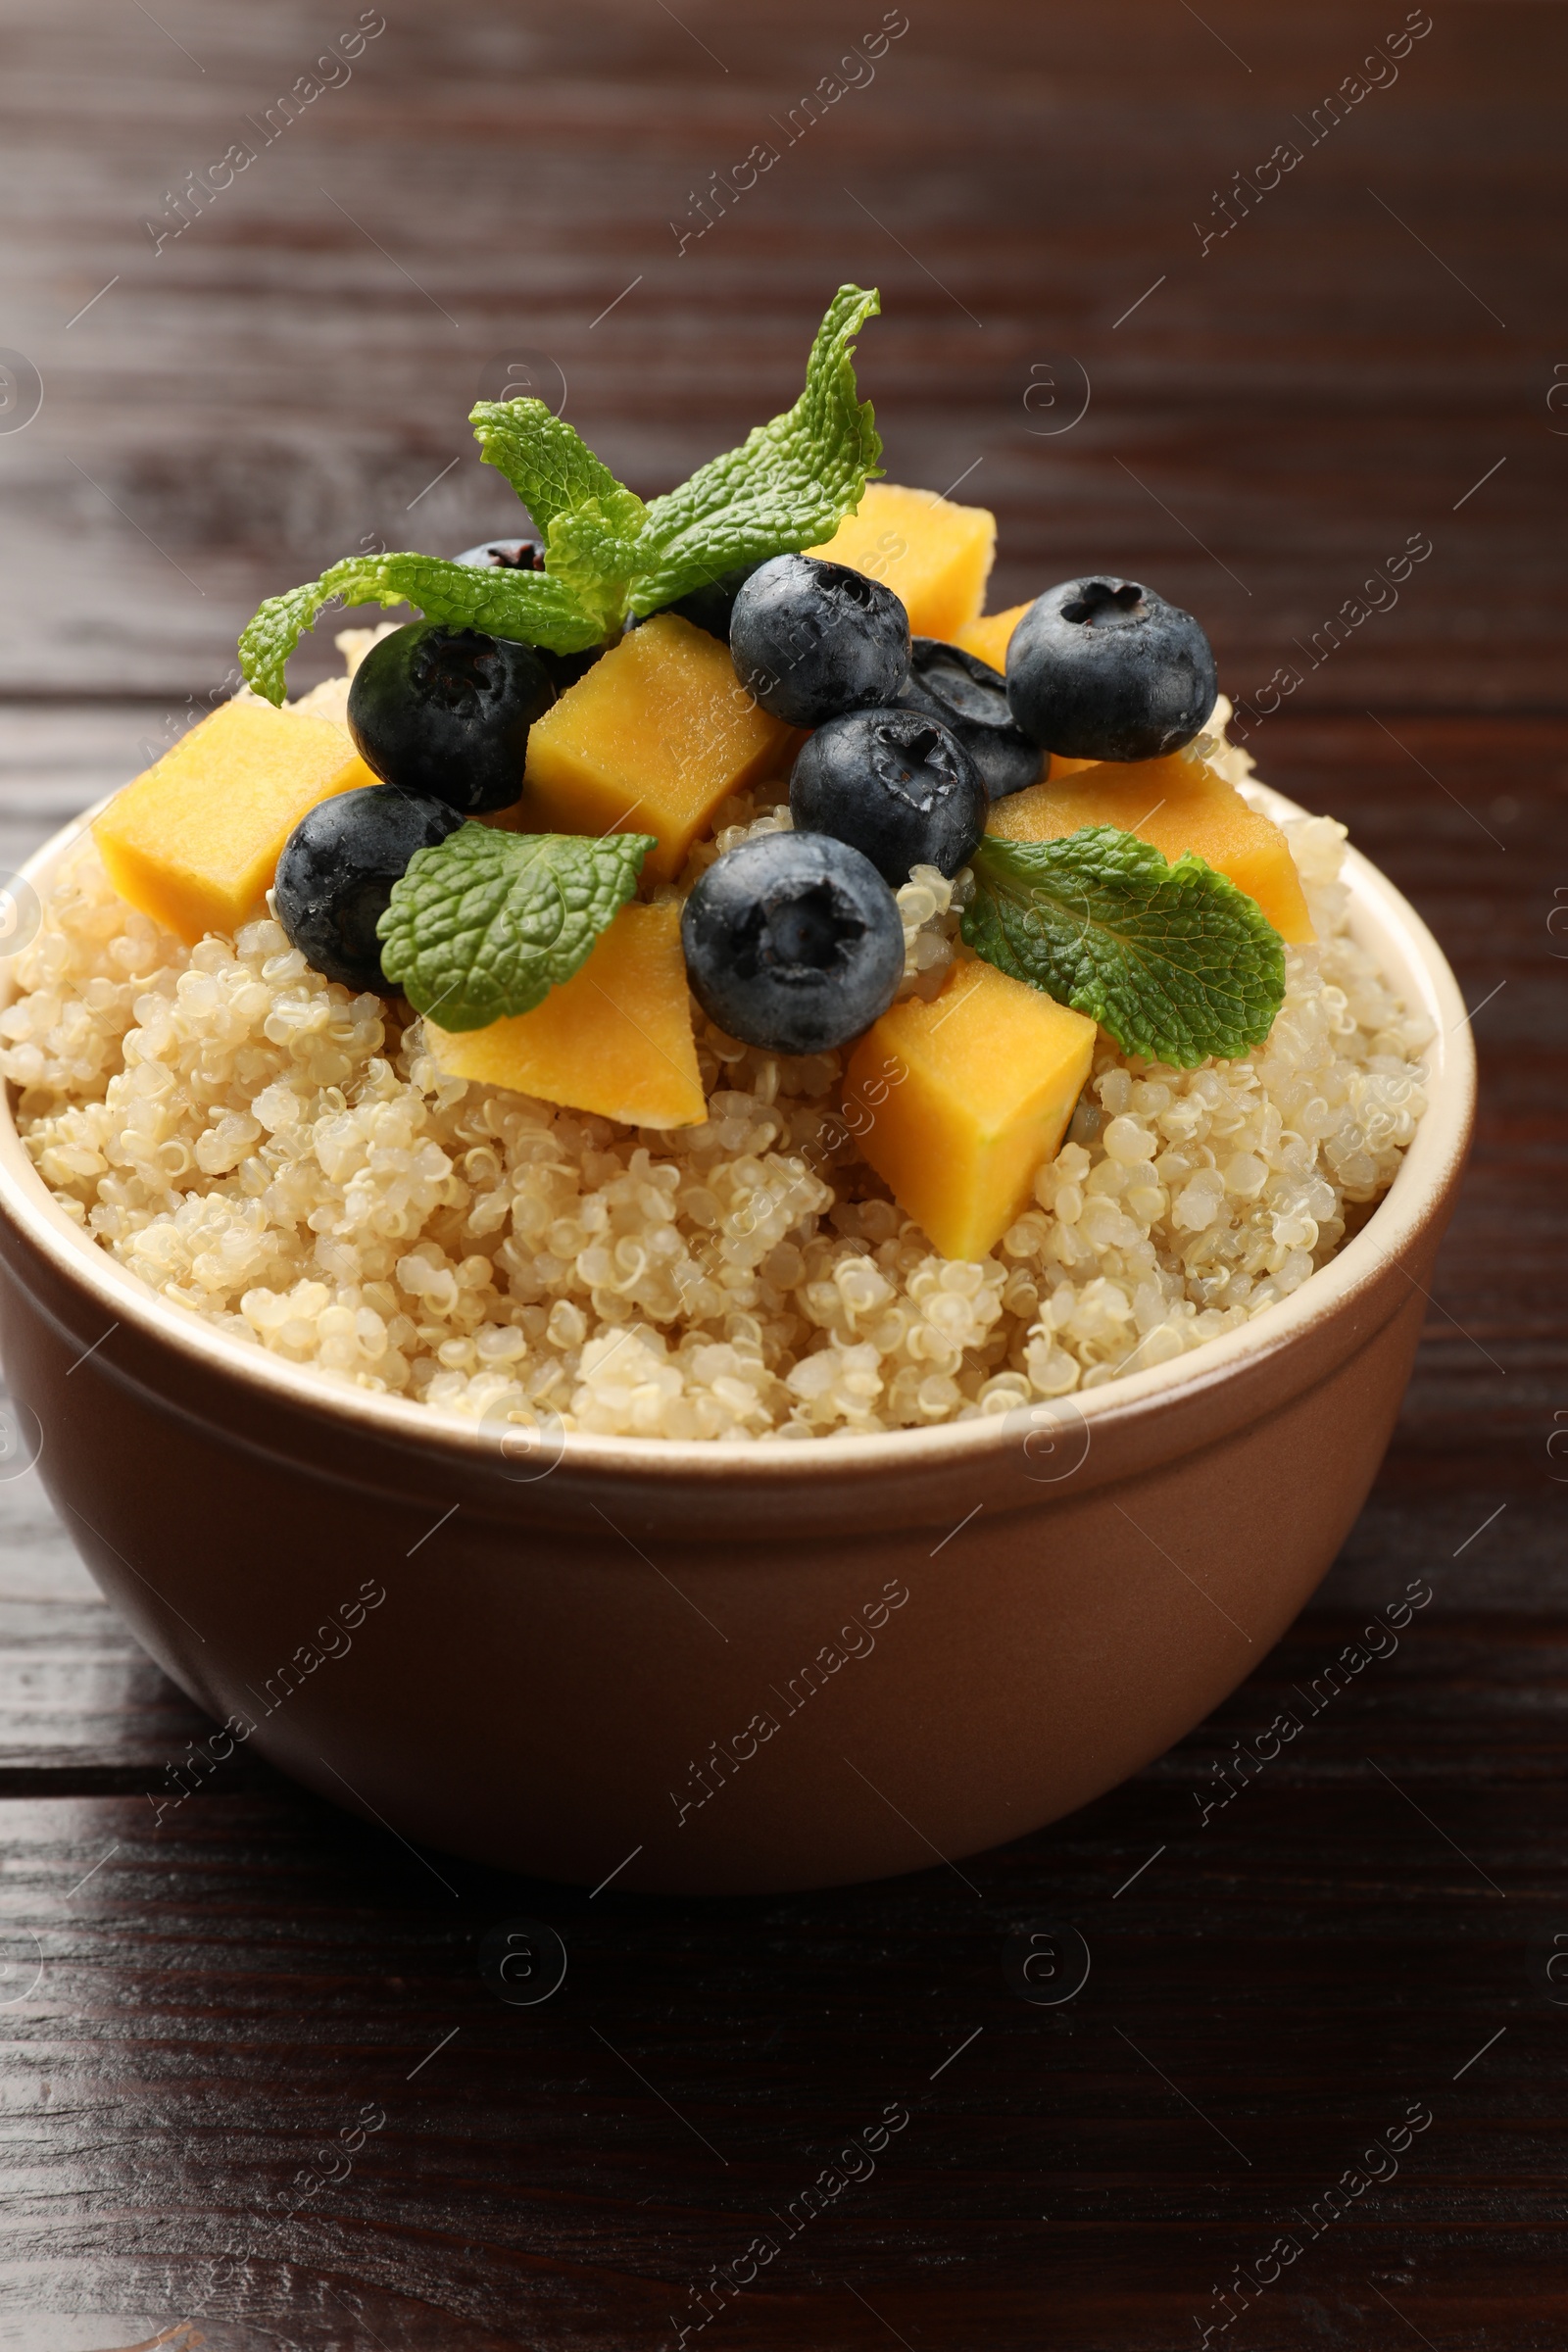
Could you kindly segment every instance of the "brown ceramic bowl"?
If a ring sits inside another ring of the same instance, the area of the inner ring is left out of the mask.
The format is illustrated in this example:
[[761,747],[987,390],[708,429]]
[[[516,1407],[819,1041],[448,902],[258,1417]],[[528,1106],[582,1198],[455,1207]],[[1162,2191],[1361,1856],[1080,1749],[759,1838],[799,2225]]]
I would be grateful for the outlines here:
[[[570,1882],[699,1892],[808,1887],[903,1872],[1017,1838],[1103,1792],[1183,1736],[1262,1659],[1330,1564],[1366,1496],[1398,1410],[1470,1133],[1475,1070],[1463,1001],[1435,940],[1387,880],[1352,854],[1353,930],[1435,1024],[1430,1105],[1392,1188],[1362,1230],[1293,1297],[1200,1351],[1063,1402],[1001,1419],[860,1439],[716,1446],[568,1436],[555,1457],[507,1459],[496,1437],[404,1401],[334,1388],[165,1303],[84,1236],[55,1205],[0,1114],[0,1338],[20,1424],[12,1469],[32,1458],[93,1574],[160,1664],[221,1726],[212,1757],[246,1738],[291,1776],[412,1840]],[[75,825],[25,869],[42,894]],[[201,1764],[157,1789],[172,1803]],[[1259,789],[1269,814],[1300,812]]]

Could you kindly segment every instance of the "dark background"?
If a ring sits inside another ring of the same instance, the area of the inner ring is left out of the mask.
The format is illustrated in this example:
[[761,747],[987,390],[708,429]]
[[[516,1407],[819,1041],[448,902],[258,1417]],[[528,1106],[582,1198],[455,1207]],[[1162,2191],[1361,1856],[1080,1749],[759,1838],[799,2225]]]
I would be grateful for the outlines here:
[[[850,1892],[720,1904],[597,1895],[427,1864],[251,1767],[156,1824],[149,1799],[201,1723],[108,1617],[31,1477],[0,1485],[1,2157],[8,2192],[0,2348],[94,2352],[192,2321],[219,2351],[486,2352],[672,2346],[691,2285],[733,2255],[891,2100],[912,2118],[878,2165],[693,2343],[961,2352],[987,2345],[1140,2352],[1178,2346],[1508,2348],[1568,2342],[1564,2040],[1544,1959],[1567,1915],[1564,1278],[1565,621],[1564,10],[1432,0],[1430,32],[1316,144],[1311,114],[1406,17],[1403,7],[908,0],[908,31],[703,235],[696,205],[883,16],[829,2],[384,5],[385,30],[268,147],[251,127],[360,12],[265,0],[6,0],[0,105],[0,341],[24,359],[0,420],[0,864],[151,758],[222,686],[254,602],[364,544],[456,552],[516,513],[467,440],[466,408],[524,368],[625,479],[652,494],[794,398],[810,330],[841,279],[881,285],[886,314],[860,341],[892,476],[993,506],[1003,529],[994,606],[1091,566],[1136,571],[1204,618],[1231,694],[1252,696],[1412,533],[1434,553],[1251,739],[1266,778],[1347,822],[1439,930],[1477,1012],[1482,1127],[1399,1434],[1367,1510],[1314,1606],[1223,1713],[1128,1788],[1010,1849],[948,1870]],[[1404,1637],[1222,1814],[1200,1821],[1213,1765],[1416,1578],[1433,1592]],[[565,1985],[540,2008],[502,2007],[476,1970],[480,1936],[515,1913],[554,1924],[571,1955]],[[1434,2117],[1399,2164],[1263,2289],[1253,2266],[1415,2101]],[[1087,1937],[1090,1981],[1059,2007],[1026,2006],[1001,1973],[1006,1932],[1042,1915]],[[240,138],[258,159],[157,252],[145,223]],[[1218,196],[1291,138],[1303,160],[1222,239]],[[289,2209],[368,2101],[386,2114],[347,2177]]]

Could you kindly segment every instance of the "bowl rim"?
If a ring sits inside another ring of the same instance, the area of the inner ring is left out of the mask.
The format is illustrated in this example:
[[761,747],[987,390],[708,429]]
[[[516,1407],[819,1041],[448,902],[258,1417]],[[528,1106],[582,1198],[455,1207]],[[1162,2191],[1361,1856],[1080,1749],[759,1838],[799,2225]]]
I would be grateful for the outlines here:
[[[1002,1414],[909,1430],[730,1442],[560,1433],[558,1463],[584,1475],[634,1474],[642,1483],[744,1482],[749,1472],[785,1480],[960,1467],[1016,1439],[1020,1414],[1037,1426],[1055,1427],[1063,1413],[1090,1426],[1146,1420],[1172,1396],[1231,1383],[1360,1301],[1441,1209],[1464,1159],[1474,1109],[1477,1073],[1467,1006],[1443,951],[1421,916],[1369,859],[1348,842],[1342,876],[1350,889],[1350,933],[1378,928],[1401,947],[1421,1006],[1435,1032],[1427,1048],[1428,1104],[1392,1183],[1360,1229],[1294,1293],[1241,1327],[1162,1364]],[[99,1245],[58,1205],[27,1154],[16,1126],[10,1083],[0,1082],[0,1209],[68,1284],[194,1365],[261,1391],[274,1400],[437,1457],[493,1464],[502,1446],[496,1431],[407,1398],[350,1388],[229,1335],[154,1292]],[[56,832],[24,864],[18,877],[43,898],[62,859],[115,796],[111,792]],[[1312,812],[1250,777],[1239,788],[1251,807],[1281,823]],[[0,962],[0,1009],[15,995],[15,973]]]

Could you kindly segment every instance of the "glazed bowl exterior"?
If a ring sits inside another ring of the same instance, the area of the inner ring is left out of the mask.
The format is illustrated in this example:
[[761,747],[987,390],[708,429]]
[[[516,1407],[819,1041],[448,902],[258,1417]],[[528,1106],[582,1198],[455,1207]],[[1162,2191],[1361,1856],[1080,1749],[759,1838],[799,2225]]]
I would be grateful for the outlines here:
[[[0,1346],[13,1395],[12,1469],[32,1460],[92,1574],[165,1671],[215,1719],[210,1760],[247,1742],[310,1788],[416,1842],[572,1883],[698,1892],[801,1888],[893,1874],[970,1854],[1038,1828],[1106,1790],[1186,1734],[1261,1660],[1329,1566],[1363,1502],[1395,1424],[1470,1135],[1475,1070],[1463,1001],[1432,934],[1382,875],[1351,852],[1352,929],[1432,1023],[1430,1105],[1388,1196],[1325,1269],[1248,1326],[1171,1363],[1002,1418],[866,1438],[709,1446],[569,1435],[539,1455],[407,1401],[337,1387],[220,1332],[148,1291],[57,1207],[0,1110]],[[54,838],[24,869],[40,898],[85,818]],[[172,1757],[151,1792],[171,1804],[212,1764]],[[1280,796],[1248,787],[1267,814],[1301,813]]]

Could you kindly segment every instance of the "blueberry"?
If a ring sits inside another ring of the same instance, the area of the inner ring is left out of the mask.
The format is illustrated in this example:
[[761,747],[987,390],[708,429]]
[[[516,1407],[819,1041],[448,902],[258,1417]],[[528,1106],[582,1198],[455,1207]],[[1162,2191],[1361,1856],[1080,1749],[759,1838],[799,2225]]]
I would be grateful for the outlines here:
[[[454,561],[478,567],[514,570],[544,570],[545,563],[544,551],[539,542],[524,539],[492,541],[468,548]],[[574,654],[558,655],[543,647],[534,649],[559,696],[585,674],[608,649],[602,644]]]
[[916,638],[912,640],[910,674],[899,701],[902,707],[920,710],[944,722],[978,765],[993,803],[1039,781],[1044,764],[1041,751],[1013,721],[1004,675],[973,654],[939,640]]
[[325,977],[360,992],[396,993],[382,971],[376,923],[415,852],[441,842],[465,821],[447,803],[383,784],[335,795],[313,808],[289,835],[278,861],[273,888],[273,912],[293,946]]
[[740,591],[760,565],[752,562],[723,572],[662,609],[679,615],[722,642],[729,640],[734,604]]
[[465,814],[509,807],[520,794],[529,728],[557,699],[555,686],[534,647],[442,624],[416,623],[400,628],[372,648],[354,675],[348,698],[348,725],[362,757],[378,776],[409,791],[442,800]]
[[907,881],[912,865],[929,862],[951,877],[971,857],[984,833],[989,802],[982,771],[950,728],[921,710],[880,709],[848,713],[819,726],[800,752],[791,774],[789,806],[800,832],[828,834],[858,849],[895,889]]
[[803,555],[789,553],[764,562],[736,596],[729,631],[730,651],[739,678],[764,710],[794,726],[812,727],[846,710],[890,705],[896,700],[907,672],[910,644],[906,611],[898,596],[860,571]]
[[1042,748],[1061,756],[1092,760],[1136,761],[1164,757],[1194,740],[1213,709],[1217,691],[1216,663],[1206,636],[1197,619],[1139,583],[1105,575],[1063,582],[1037,599],[1021,618],[1008,645],[1005,687],[1014,717],[1024,733]]
[[542,647],[533,649],[552,683],[558,698],[588,672],[609,649],[602,643],[576,653],[561,655]]
[[768,1051],[802,1055],[837,1048],[862,1033],[891,1004],[903,975],[905,953],[902,920],[891,891],[859,851],[824,835],[781,833],[751,839],[718,859],[700,879],[682,909],[682,938],[690,986],[709,1016],[732,1037]]

